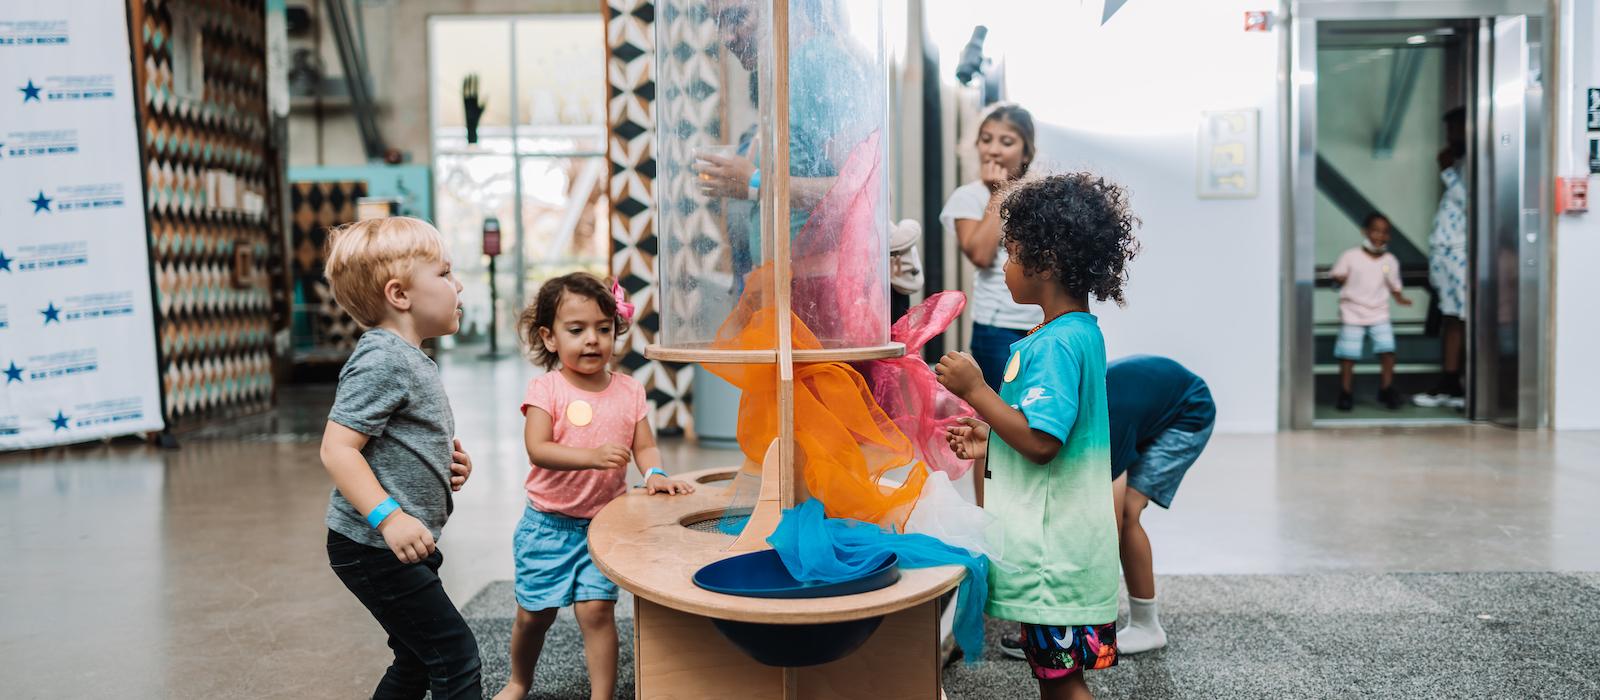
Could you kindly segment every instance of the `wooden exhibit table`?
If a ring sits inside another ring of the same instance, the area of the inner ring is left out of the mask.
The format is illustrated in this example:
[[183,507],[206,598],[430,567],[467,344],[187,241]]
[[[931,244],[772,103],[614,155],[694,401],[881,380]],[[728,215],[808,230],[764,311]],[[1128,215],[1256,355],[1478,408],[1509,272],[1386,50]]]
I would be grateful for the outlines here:
[[[635,595],[635,685],[638,698],[815,698],[928,699],[940,697],[939,598],[957,587],[966,571],[957,565],[901,570],[901,580],[890,587],[855,595],[806,599],[773,599],[726,595],[699,588],[692,581],[693,574],[705,565],[739,553],[726,551],[735,539],[729,535],[692,529],[687,524],[721,516],[729,506],[732,467],[692,472],[678,477],[696,483],[696,493],[682,496],[648,495],[637,488],[606,506],[592,521],[588,537],[594,561],[608,577]],[[711,619],[771,624],[813,624],[856,620],[884,615],[884,621],[862,647],[843,659],[817,666],[786,668],[766,666],[752,659],[716,631]]]

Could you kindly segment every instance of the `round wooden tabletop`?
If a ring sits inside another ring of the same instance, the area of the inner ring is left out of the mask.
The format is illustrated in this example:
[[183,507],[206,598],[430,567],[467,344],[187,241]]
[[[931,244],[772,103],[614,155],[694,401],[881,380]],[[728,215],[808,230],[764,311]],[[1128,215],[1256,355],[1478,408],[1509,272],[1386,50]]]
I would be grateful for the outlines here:
[[729,481],[716,478],[736,470],[717,467],[678,476],[696,483],[696,493],[682,496],[646,495],[642,489],[631,489],[628,494],[609,503],[593,520],[589,528],[589,544],[594,561],[609,578],[634,594],[670,608],[710,618],[773,624],[793,624],[838,622],[883,615],[925,603],[957,587],[965,574],[965,568],[953,565],[916,569],[901,568],[901,581],[889,587],[855,595],[805,599],[772,599],[727,595],[698,588],[691,576],[703,566],[739,553],[724,551],[732,544],[734,536],[695,530],[683,524],[720,516],[730,505]]

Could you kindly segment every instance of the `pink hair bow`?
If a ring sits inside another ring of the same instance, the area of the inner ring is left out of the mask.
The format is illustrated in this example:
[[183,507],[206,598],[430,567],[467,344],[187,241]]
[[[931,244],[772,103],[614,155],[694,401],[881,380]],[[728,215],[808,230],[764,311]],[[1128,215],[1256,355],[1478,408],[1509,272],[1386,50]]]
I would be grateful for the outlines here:
[[632,321],[636,308],[634,304],[627,302],[624,290],[616,280],[613,280],[611,287],[611,292],[615,300],[617,308],[617,315],[626,321]]

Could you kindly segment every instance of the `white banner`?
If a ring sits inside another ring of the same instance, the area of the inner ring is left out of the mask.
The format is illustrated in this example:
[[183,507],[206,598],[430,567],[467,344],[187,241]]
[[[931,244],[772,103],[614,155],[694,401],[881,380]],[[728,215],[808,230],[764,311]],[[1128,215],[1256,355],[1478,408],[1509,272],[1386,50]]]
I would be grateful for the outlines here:
[[125,0],[7,0],[0,4],[0,373],[0,449],[33,448],[163,428],[140,154]]

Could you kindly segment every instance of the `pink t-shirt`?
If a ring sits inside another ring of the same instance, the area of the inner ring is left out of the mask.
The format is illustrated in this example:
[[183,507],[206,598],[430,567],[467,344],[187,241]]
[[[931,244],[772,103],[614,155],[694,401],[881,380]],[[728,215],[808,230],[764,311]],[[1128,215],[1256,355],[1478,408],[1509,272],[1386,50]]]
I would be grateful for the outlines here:
[[[562,446],[576,448],[595,448],[610,443],[632,449],[636,424],[647,415],[646,395],[642,386],[630,376],[612,372],[610,384],[600,393],[575,388],[559,371],[552,371],[530,380],[521,410],[525,415],[531,406],[543,410],[553,418],[553,441]],[[602,507],[626,491],[626,470],[549,470],[532,463],[525,485],[528,497],[535,509],[585,519],[593,518]]]
[[1359,247],[1345,251],[1338,259],[1332,269],[1331,276],[1343,279],[1339,297],[1340,321],[1345,325],[1368,326],[1389,322],[1390,318],[1389,301],[1391,294],[1402,289],[1397,257],[1387,252],[1375,258]]

